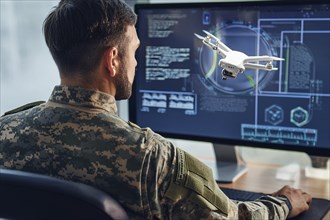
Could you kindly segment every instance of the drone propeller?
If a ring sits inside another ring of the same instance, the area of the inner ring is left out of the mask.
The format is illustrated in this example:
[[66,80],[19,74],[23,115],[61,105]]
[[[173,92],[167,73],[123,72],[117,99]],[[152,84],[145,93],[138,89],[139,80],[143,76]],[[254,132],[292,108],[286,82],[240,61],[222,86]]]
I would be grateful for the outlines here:
[[198,34],[194,33],[195,36],[201,40],[205,40],[203,39],[206,38]]
[[194,35],[199,39],[203,41],[204,44],[208,46],[213,50],[215,51],[223,57],[226,57],[228,53],[232,51],[232,50],[223,43],[215,36],[207,31],[203,30],[203,32],[207,35],[204,37],[200,35],[195,33]]
[[216,45],[220,47],[220,49],[224,51],[224,52],[228,52],[233,51],[223,43],[215,36],[209,32],[205,30],[202,31],[209,37],[216,41]]
[[213,50],[218,51],[218,43],[215,38],[215,41],[217,42],[212,42],[212,37],[208,35],[205,37],[202,36],[198,34],[194,33],[194,34],[198,39],[202,40],[204,44],[212,48]]

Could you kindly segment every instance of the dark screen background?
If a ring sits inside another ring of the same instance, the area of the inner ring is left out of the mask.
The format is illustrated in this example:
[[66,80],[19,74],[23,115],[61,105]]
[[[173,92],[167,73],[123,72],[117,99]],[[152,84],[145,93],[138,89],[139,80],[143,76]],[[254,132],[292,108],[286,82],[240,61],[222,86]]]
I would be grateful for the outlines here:
[[[330,70],[330,27],[329,4],[301,5],[250,5],[243,6],[224,4],[218,6],[205,4],[194,4],[190,7],[167,4],[167,8],[157,5],[137,8],[138,18],[137,29],[141,44],[137,54],[138,67],[135,79],[133,95],[130,105],[130,118],[141,127],[150,127],[156,132],[169,134],[196,137],[200,139],[232,140],[238,143],[265,143],[289,147],[299,150],[299,147],[322,148],[329,148],[330,144]],[[233,50],[241,51],[249,55],[266,55],[282,57],[285,61],[273,63],[278,71],[247,70],[235,79],[221,80],[221,68],[217,65],[221,57],[205,45],[194,34],[205,36],[203,29],[212,33]]]

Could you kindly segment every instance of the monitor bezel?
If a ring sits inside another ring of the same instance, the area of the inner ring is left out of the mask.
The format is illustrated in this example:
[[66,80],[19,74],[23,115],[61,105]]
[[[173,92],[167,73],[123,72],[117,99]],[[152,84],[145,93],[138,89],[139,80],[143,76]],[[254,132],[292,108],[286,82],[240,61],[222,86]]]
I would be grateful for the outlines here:
[[[285,145],[272,143],[252,141],[235,139],[231,139],[208,137],[192,135],[180,134],[173,133],[167,132],[160,132],[154,129],[154,131],[163,136],[168,138],[197,141],[216,143],[238,146],[250,147],[268,149],[293,151],[298,152],[302,152],[306,153],[311,156],[319,156],[330,157],[330,148],[311,147],[301,146],[293,148],[293,145]],[[136,3],[134,9],[136,14],[138,15],[140,10],[147,9],[165,9],[176,8],[180,9],[185,8],[192,8],[197,7],[202,8],[217,7],[221,6],[226,7],[238,7],[251,6],[280,5],[286,6],[291,5],[316,5],[325,4],[330,5],[326,0],[298,0],[285,1],[281,0],[275,1],[261,1],[253,0],[251,1],[237,1],[229,2],[231,1],[219,2],[212,2],[176,3]],[[136,109],[137,103],[137,92],[136,79],[133,83],[132,92],[132,96],[129,98],[128,105],[129,120],[134,123],[137,123],[137,113]],[[139,49],[136,54],[136,56],[139,56]],[[138,72],[139,65],[138,64],[136,72]],[[139,32],[138,27],[136,32]]]

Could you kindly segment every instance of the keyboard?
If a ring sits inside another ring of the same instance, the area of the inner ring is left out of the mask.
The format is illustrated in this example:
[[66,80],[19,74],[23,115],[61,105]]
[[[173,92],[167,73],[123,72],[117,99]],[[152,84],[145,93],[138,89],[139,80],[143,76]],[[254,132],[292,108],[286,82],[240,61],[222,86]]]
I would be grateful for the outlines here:
[[229,188],[221,187],[221,189],[229,198],[233,200],[246,201],[252,201],[257,199],[265,195],[265,194],[258,192],[247,191],[243,190],[233,189]]

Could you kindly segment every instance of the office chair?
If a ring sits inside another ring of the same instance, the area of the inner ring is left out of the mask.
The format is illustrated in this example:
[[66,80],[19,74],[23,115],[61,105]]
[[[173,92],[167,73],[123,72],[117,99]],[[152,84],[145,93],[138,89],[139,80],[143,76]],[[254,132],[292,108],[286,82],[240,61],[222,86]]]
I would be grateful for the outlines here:
[[40,219],[80,219],[89,219],[102,220],[117,219],[119,220],[128,219],[127,214],[118,202],[105,193],[93,187],[84,184],[71,182],[48,176],[15,170],[0,169],[0,219],[31,219],[35,220]]

